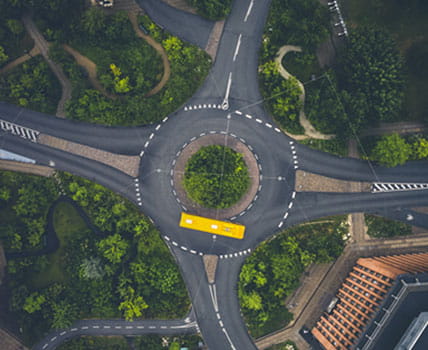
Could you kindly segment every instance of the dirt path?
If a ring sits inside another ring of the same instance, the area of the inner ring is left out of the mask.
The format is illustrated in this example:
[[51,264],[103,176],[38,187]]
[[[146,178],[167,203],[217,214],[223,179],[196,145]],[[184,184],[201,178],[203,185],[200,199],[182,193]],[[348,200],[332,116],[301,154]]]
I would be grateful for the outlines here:
[[128,12],[128,16],[135,32],[137,36],[143,39],[157,51],[161,56],[164,68],[164,72],[162,78],[158,84],[150,91],[146,95],[147,97],[152,96],[158,93],[166,84],[169,79],[171,73],[170,64],[166,52],[162,46],[151,37],[143,33],[138,24],[137,14],[134,12]]
[[85,68],[88,73],[88,77],[93,87],[99,91],[105,96],[112,99],[116,99],[117,97],[116,95],[108,93],[102,86],[97,77],[97,65],[90,59],[68,45],[64,43],[63,47],[67,52],[71,54],[79,65]]
[[0,74],[3,74],[8,72],[12,70],[12,69],[25,62],[40,54],[40,52],[37,46],[35,45],[28,54],[25,54],[19,57],[7,64],[7,65],[0,69]]
[[61,98],[58,104],[57,109],[56,115],[59,117],[65,118],[65,103],[71,99],[71,95],[72,89],[71,83],[65,75],[61,67],[50,59],[48,54],[49,52],[49,44],[44,38],[40,32],[37,28],[30,16],[27,14],[23,16],[22,20],[25,27],[30,36],[34,39],[35,45],[40,51],[42,55],[47,62],[49,66],[60,82],[62,89],[62,93]]
[[424,123],[416,122],[396,122],[394,123],[380,123],[379,127],[367,129],[362,131],[361,134],[362,137],[367,136],[383,135],[395,133],[401,134],[412,133],[420,133],[426,131],[428,128]]
[[[304,139],[310,137],[310,138],[326,140],[331,139],[335,136],[321,133],[315,129],[307,118],[304,111],[305,89],[303,85],[300,81],[296,79],[300,88],[302,92],[300,96],[300,100],[302,103],[302,107],[299,114],[299,121],[301,125],[305,131],[305,135],[297,135],[287,134],[290,136],[298,140]],[[300,47],[291,45],[284,45],[278,50],[277,57],[274,59],[278,66],[279,72],[284,79],[288,79],[293,76],[284,68],[282,64],[282,60],[285,54],[289,52],[300,52],[302,51]]]

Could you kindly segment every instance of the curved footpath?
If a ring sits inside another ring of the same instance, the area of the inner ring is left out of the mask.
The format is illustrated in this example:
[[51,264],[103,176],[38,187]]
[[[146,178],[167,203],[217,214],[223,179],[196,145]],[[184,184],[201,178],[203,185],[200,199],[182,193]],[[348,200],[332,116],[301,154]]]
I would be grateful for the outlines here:
[[39,48],[35,45],[30,51],[30,52],[21,56],[10,62],[2,68],[0,70],[0,74],[4,74],[12,70],[12,69],[25,62],[40,54],[40,52]]
[[22,20],[25,27],[30,36],[32,37],[35,42],[35,44],[39,49],[42,55],[47,62],[51,69],[58,79],[61,85],[62,89],[62,93],[61,98],[58,104],[57,109],[56,115],[59,117],[65,118],[65,103],[71,99],[72,88],[71,83],[64,73],[61,67],[49,58],[49,43],[45,40],[43,36],[37,28],[30,16],[27,14],[23,16]]
[[[288,133],[287,134],[291,137],[297,140],[301,140],[309,137],[316,139],[327,140],[332,139],[335,135],[331,135],[321,133],[315,129],[306,116],[304,111],[305,93],[305,89],[303,84],[296,78],[297,81],[302,93],[300,96],[300,100],[302,104],[302,107],[299,114],[299,121],[305,132],[305,136],[299,135],[295,135]],[[301,47],[292,45],[283,45],[278,51],[275,61],[277,64],[279,72],[284,79],[288,79],[293,76],[283,67],[282,62],[284,56],[289,52],[300,52],[302,51]]]
[[150,91],[146,95],[147,97],[152,96],[156,94],[165,86],[168,81],[170,77],[171,71],[169,60],[165,50],[162,45],[157,42],[150,36],[143,33],[138,24],[138,20],[136,12],[128,12],[128,15],[133,28],[137,36],[143,39],[158,52],[162,59],[164,70],[162,78],[156,86]]

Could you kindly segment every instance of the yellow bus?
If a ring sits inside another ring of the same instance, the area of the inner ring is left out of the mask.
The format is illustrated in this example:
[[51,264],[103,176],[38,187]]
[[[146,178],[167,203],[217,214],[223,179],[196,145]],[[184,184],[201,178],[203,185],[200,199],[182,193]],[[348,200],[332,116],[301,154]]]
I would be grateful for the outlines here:
[[224,236],[233,238],[238,239],[243,239],[245,230],[245,226],[224,221],[216,220],[199,216],[187,214],[182,212],[179,226],[186,228]]

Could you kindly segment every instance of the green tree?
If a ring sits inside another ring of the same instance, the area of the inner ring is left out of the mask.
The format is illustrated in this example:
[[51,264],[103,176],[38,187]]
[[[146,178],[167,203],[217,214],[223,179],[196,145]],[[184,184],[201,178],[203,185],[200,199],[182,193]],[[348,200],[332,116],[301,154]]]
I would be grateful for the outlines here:
[[412,147],[407,143],[405,139],[396,133],[384,136],[377,142],[370,155],[370,159],[378,162],[382,165],[389,167],[393,167],[395,166],[404,164],[410,157],[412,153]]
[[37,311],[41,310],[42,306],[45,302],[46,300],[45,296],[37,292],[33,293],[25,299],[25,302],[23,306],[23,310],[31,314]]
[[119,310],[123,311],[124,316],[127,321],[132,321],[136,317],[141,317],[143,310],[148,308],[147,304],[144,300],[142,296],[135,295],[135,290],[131,287],[128,286],[126,293],[122,296],[123,300],[119,306]]
[[200,148],[189,160],[186,165],[184,177],[184,186],[189,197],[199,204],[209,208],[226,208],[237,202],[246,191],[250,182],[246,165],[242,155],[227,147],[215,145]]
[[99,249],[105,258],[112,263],[115,264],[119,264],[126,253],[129,247],[129,243],[119,234],[115,234],[109,236],[101,241],[97,244]]
[[58,303],[53,303],[52,307],[53,317],[51,327],[55,329],[62,329],[70,327],[76,318],[77,318],[78,314],[75,307],[67,302],[63,300]]
[[419,138],[414,142],[412,146],[413,148],[413,152],[412,154],[415,159],[423,159],[428,157],[428,140],[424,138]]

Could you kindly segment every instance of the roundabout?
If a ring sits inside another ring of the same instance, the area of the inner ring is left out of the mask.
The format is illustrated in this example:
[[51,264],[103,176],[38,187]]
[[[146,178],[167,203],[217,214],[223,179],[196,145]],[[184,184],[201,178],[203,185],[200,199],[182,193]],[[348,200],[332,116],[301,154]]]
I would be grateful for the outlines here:
[[[198,110],[187,111],[181,110],[169,118],[155,134],[141,159],[139,180],[143,211],[149,215],[162,232],[173,242],[184,251],[208,254],[228,255],[251,249],[274,232],[282,229],[277,225],[285,220],[283,215],[290,210],[289,205],[296,195],[294,191],[296,152],[294,144],[290,144],[287,136],[265,125],[269,123],[267,119],[262,123],[256,122],[237,113],[232,114],[219,110],[207,110],[206,118],[201,118]],[[225,145],[242,154],[251,180],[248,190],[237,203],[226,209],[204,208],[188,198],[182,184],[187,161],[202,147],[210,145]],[[244,239],[239,241],[179,227],[181,212],[217,219],[229,221],[246,226],[246,233]],[[264,120],[264,110],[254,107],[252,114],[261,116],[255,120]],[[238,107],[236,101],[230,100],[231,106]]]

